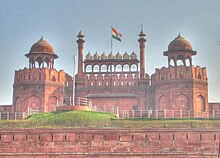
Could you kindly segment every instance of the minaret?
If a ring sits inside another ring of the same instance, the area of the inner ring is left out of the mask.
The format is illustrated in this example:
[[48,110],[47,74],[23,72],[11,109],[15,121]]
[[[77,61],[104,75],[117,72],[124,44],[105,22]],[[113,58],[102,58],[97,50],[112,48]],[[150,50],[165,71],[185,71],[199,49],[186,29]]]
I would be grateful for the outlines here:
[[143,27],[141,27],[141,31],[139,35],[139,37],[140,37],[138,41],[140,45],[139,48],[140,46],[140,79],[144,79],[146,78],[145,71],[145,43],[146,41],[145,36],[146,36],[143,31]]
[[77,44],[78,42],[78,77],[79,79],[82,78],[83,70],[83,47],[84,49],[83,45],[84,47],[84,42],[85,42],[83,38],[84,38],[84,36],[82,32],[80,31],[77,37],[78,37]]

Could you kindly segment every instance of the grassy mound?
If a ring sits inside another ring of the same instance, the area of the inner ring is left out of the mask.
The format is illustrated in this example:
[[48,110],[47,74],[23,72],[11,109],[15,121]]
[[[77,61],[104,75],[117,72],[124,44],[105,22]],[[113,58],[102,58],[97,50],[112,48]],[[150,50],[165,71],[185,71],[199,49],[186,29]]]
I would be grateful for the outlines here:
[[60,112],[42,113],[29,116],[27,119],[23,120],[18,120],[0,121],[0,128],[79,128],[81,127],[96,128],[108,126],[112,119],[116,119],[116,115],[110,113],[83,111],[63,111],[65,112]]
[[116,115],[110,113],[82,111],[65,111],[63,112],[41,113],[30,116],[24,120],[13,120],[3,121],[5,120],[0,121],[0,128],[131,128],[135,129],[140,128],[220,128],[220,120],[202,119],[145,119],[117,119]]

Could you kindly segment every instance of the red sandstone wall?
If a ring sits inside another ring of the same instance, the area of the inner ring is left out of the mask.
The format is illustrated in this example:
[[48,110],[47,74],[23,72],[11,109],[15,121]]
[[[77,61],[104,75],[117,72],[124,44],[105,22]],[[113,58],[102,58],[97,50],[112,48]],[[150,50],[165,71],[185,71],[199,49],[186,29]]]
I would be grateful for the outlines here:
[[12,105],[0,105],[0,112],[8,112],[13,113],[14,111],[14,106]]
[[23,130],[14,130],[1,130],[0,135],[0,157],[20,157],[24,158],[29,157],[42,157],[40,158],[59,157],[65,158],[74,157],[152,157],[156,158],[163,157],[167,157],[171,158],[178,157],[180,158],[187,157],[199,158],[204,157],[206,158],[217,157],[219,149],[220,130],[200,129],[157,129],[135,130],[124,129],[120,130],[106,129],[59,129],[39,129],[33,130],[29,129]]

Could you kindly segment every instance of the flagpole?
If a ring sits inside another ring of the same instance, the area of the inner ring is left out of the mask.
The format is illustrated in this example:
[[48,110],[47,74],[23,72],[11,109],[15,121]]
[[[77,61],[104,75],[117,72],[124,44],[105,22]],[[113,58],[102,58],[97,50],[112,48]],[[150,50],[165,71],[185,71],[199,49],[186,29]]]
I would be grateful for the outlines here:
[[73,97],[72,95],[73,99],[73,102],[72,102],[74,106],[75,100],[75,80],[76,66],[76,55],[74,55],[74,62],[73,75]]
[[113,42],[112,35],[112,31],[111,33],[111,52],[113,52]]

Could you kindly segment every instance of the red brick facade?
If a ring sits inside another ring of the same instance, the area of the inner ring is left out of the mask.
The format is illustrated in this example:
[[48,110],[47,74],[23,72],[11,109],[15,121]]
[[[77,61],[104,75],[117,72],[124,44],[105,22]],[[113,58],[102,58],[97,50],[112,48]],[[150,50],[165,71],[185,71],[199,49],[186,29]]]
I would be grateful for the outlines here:
[[[89,52],[84,59],[83,54],[85,40],[82,32],[79,33],[77,42],[78,44],[78,72],[75,78],[75,96],[91,99],[94,105],[99,108],[108,110],[117,107],[121,110],[146,110],[150,109],[157,110],[188,110],[201,113],[198,117],[208,115],[209,110],[208,101],[208,80],[205,68],[198,66],[193,66],[192,62],[192,58],[197,52],[193,50],[191,44],[179,34],[169,45],[167,50],[162,54],[168,57],[168,67],[163,67],[160,69],[156,69],[155,73],[150,76],[145,71],[145,46],[146,42],[145,35],[141,30],[138,41],[140,49],[140,61],[137,57],[138,55],[134,52],[129,55],[127,52],[123,54],[117,52],[116,56],[112,51],[110,54],[102,53],[100,56],[97,52],[92,56]],[[24,55],[29,59],[29,67],[15,72],[13,98],[13,103],[15,111],[20,112],[26,112],[29,108],[45,112],[56,110],[58,103],[62,103],[64,99],[73,96],[73,81],[71,76],[62,71],[57,71],[54,67],[54,60],[59,57],[54,53],[53,47],[42,38],[32,46],[28,54]]]
[[24,130],[6,129],[0,131],[0,157],[20,157],[24,158],[33,157],[45,158],[54,157],[60,157],[64,158],[75,157],[129,157],[134,157],[175,158],[173,157],[183,158],[187,157],[192,158],[199,158],[203,157],[208,158],[218,157],[219,153],[219,147],[220,133],[219,129],[142,129],[138,130],[132,129],[120,129],[116,130],[108,129],[45,129],[26,129]]
[[[188,110],[196,112],[199,111],[201,116],[208,115],[209,110],[208,101],[208,93],[206,69],[198,66],[194,67],[192,64],[192,56],[197,54],[197,52],[193,50],[191,44],[180,35],[171,42],[168,47],[168,51],[164,51],[164,56],[168,56],[168,67],[163,67],[160,69],[156,69],[156,72],[150,77],[145,72],[145,44],[146,40],[143,31],[139,34],[140,56],[140,62],[137,58],[137,55],[133,52],[130,56],[127,52],[123,54],[119,53],[115,55],[112,52],[108,55],[104,53],[100,55],[96,53],[92,56],[89,52],[86,56],[85,60],[81,61],[83,58],[84,36],[81,31],[77,41],[79,48],[79,59],[78,63],[80,68],[79,72],[76,76],[76,96],[90,98],[93,102],[96,105],[100,108],[106,108],[110,109],[117,106],[122,110],[134,110],[138,109],[143,110],[147,109],[162,110],[166,109],[171,110]],[[81,68],[84,62],[84,70]]]

